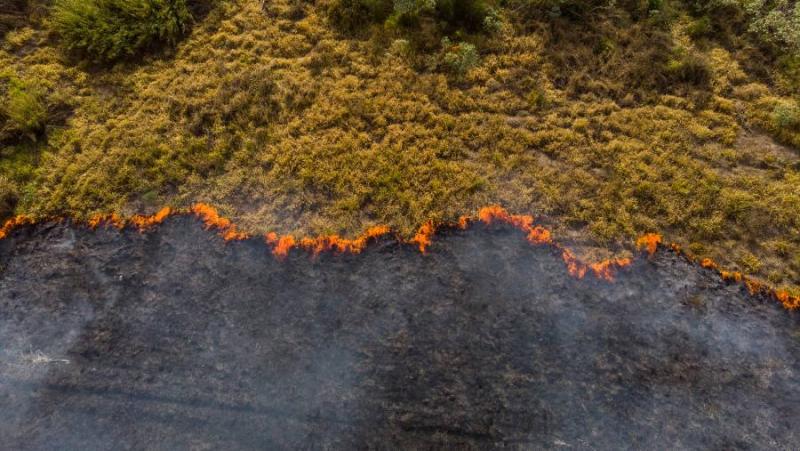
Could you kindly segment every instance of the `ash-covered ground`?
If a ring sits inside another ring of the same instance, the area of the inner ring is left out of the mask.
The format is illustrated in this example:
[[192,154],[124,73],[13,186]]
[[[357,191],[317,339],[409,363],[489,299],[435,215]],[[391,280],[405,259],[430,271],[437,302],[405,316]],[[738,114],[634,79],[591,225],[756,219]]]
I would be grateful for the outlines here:
[[387,238],[358,255],[325,254],[313,259],[301,250],[278,262],[261,240],[226,243],[191,217],[173,217],[152,232],[97,230],[51,224],[18,230],[0,244],[0,447],[7,449],[431,449],[547,448],[580,449],[796,449],[800,441],[800,315],[784,310],[777,302],[758,298],[667,251],[638,259],[613,282],[570,278],[557,250],[529,245],[518,231],[477,225],[466,231],[448,231],[437,236],[427,255]]

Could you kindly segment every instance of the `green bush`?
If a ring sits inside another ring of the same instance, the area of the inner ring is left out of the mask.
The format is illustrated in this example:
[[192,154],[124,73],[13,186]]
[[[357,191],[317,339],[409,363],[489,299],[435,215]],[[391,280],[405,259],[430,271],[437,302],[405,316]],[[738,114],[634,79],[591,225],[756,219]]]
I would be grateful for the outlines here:
[[580,20],[587,19],[589,15],[611,4],[613,0],[592,1],[590,0],[511,0],[513,8],[530,17],[541,18],[564,18],[574,20]]
[[463,28],[471,32],[476,32],[484,29],[486,18],[496,13],[492,5],[485,0],[422,0],[435,3],[435,18],[446,23],[450,27]]
[[788,55],[781,57],[778,61],[778,79],[776,80],[780,88],[787,93],[800,93],[800,54],[796,55]]
[[706,38],[713,35],[713,25],[711,19],[707,16],[703,16],[692,21],[687,28],[687,32],[690,37],[695,40]]
[[425,13],[435,11],[437,4],[436,0],[393,0],[393,12],[399,17],[415,17]]
[[601,17],[606,13],[611,12],[615,14],[621,11],[627,12],[633,20],[637,20],[662,16],[664,11],[668,9],[668,3],[664,0],[507,0],[515,11],[527,17],[539,19],[556,19],[561,18],[577,22],[586,22],[596,17]]
[[534,87],[536,88],[531,89],[526,97],[527,102],[530,107],[534,110],[540,110],[549,106],[550,104],[550,100],[547,95],[546,91],[538,87]]
[[371,23],[385,23],[393,27],[412,29],[417,28],[424,19],[429,19],[436,23],[442,33],[460,29],[470,32],[491,31],[493,27],[498,27],[500,19],[498,12],[488,0],[335,0],[328,9],[328,16],[332,24],[345,31],[356,32]]
[[187,0],[55,0],[51,22],[66,49],[80,54],[96,62],[110,62],[139,53],[147,49],[163,45],[174,45],[188,30],[192,17]]
[[681,83],[699,87],[708,85],[712,77],[711,70],[706,60],[697,54],[684,52],[677,52],[676,57],[668,61],[665,68],[665,74],[669,83]]
[[741,32],[747,32],[754,42],[760,46],[781,53],[800,54],[800,2],[789,0],[710,0],[705,2],[696,1],[692,3],[695,14],[707,14],[716,25],[734,26]]
[[491,33],[498,33],[502,30],[503,26],[503,18],[501,12],[496,8],[492,7],[487,10],[487,13],[483,19],[483,28],[486,32]]
[[442,39],[443,55],[442,62],[449,71],[461,79],[465,74],[472,68],[478,65],[479,61],[479,57],[477,49],[473,44],[463,42],[453,43],[447,38]]
[[18,189],[15,183],[4,176],[0,174],[0,220],[5,220],[13,215],[19,198]]
[[776,130],[781,131],[796,131],[800,130],[800,108],[795,102],[782,102],[777,104],[773,110],[772,117],[772,123]]
[[336,27],[344,31],[352,33],[357,32],[370,23],[379,23],[384,21],[393,13],[393,5],[392,0],[335,0],[328,8],[328,17],[331,23]]
[[563,16],[569,18],[579,19],[586,18],[587,14],[594,11],[596,8],[604,6],[609,2],[598,2],[579,0],[551,0],[543,3],[549,4],[551,16]]
[[42,94],[39,89],[12,78],[5,96],[2,114],[5,118],[2,135],[26,135],[34,139],[38,133],[42,131],[46,123],[47,117],[47,108]]

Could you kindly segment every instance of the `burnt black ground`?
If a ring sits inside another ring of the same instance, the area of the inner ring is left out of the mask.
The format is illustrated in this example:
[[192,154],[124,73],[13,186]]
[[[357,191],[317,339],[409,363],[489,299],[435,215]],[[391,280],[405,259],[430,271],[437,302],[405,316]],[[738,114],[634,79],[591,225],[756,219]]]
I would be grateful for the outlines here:
[[481,226],[439,234],[428,255],[386,239],[359,255],[311,257],[299,251],[283,262],[276,261],[260,240],[226,243],[189,217],[177,217],[147,234],[45,224],[16,232],[0,244],[0,447],[7,449],[384,449],[543,448],[602,449],[796,449],[800,444],[800,317],[772,301],[758,298],[667,251],[639,260],[613,283],[571,279],[554,249],[529,246],[517,230]]

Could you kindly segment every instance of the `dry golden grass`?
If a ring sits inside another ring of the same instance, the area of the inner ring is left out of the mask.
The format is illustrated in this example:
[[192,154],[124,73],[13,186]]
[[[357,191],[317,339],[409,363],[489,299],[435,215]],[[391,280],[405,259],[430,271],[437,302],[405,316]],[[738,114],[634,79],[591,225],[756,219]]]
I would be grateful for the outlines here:
[[[21,198],[16,212],[36,215],[151,212],[165,204],[182,207],[197,201],[211,202],[246,229],[311,235],[321,233],[355,234],[374,224],[387,224],[408,235],[427,219],[448,220],[495,202],[513,211],[544,215],[556,234],[586,252],[628,253],[634,236],[656,230],[700,255],[793,289],[800,286],[800,168],[797,151],[774,144],[765,132],[798,147],[800,132],[775,126],[775,107],[795,101],[741,70],[735,55],[718,46],[695,48],[676,24],[671,43],[707,60],[712,78],[707,86],[658,91],[645,84],[629,87],[643,68],[625,66],[647,40],[616,35],[603,49],[547,46],[554,39],[548,31],[509,26],[503,34],[484,40],[480,65],[461,79],[420,68],[421,56],[410,55],[378,29],[371,39],[352,39],[328,27],[317,6],[282,0],[269,1],[264,11],[259,0],[227,1],[203,20],[173,54],[104,70],[77,68],[49,43],[43,30],[31,29],[14,32],[0,51],[0,65],[24,80],[37,80],[52,102],[69,105],[74,111],[66,125],[49,130],[47,144],[38,146],[34,158],[0,165],[0,173],[17,182]],[[3,153],[16,156],[21,146],[9,146]]]

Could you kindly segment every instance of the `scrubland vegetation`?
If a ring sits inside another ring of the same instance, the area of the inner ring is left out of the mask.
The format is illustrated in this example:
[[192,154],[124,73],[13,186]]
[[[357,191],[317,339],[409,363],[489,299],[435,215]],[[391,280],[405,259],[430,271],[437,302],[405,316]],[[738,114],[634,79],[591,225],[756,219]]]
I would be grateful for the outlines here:
[[796,2],[753,0],[672,1],[482,0],[54,0],[0,0],[0,97],[0,213],[40,215],[143,212],[200,201],[212,202],[248,230],[304,234],[357,232],[381,222],[409,235],[426,219],[451,220],[489,203],[543,216],[561,239],[587,254],[628,252],[632,237],[655,230],[692,251],[796,291],[800,283],[800,13]]

